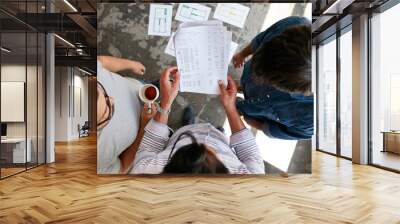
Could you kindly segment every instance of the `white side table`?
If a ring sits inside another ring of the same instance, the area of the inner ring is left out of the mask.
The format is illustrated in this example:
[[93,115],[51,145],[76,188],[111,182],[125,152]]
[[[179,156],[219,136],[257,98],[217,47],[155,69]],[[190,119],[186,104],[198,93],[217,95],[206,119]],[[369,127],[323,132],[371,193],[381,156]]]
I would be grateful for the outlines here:
[[[7,147],[13,146],[12,161],[14,163],[20,163],[31,162],[31,156],[32,156],[31,152],[31,148],[32,142],[30,138],[27,138],[27,140],[25,143],[25,138],[7,138],[1,140],[1,144]],[[26,152],[25,150],[25,146],[27,143]]]

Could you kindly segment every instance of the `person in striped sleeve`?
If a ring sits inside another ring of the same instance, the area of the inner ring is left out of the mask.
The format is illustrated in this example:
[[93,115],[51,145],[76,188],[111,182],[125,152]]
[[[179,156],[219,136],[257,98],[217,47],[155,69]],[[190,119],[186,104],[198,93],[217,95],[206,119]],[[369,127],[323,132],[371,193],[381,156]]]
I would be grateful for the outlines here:
[[235,106],[237,87],[231,76],[228,76],[228,82],[226,86],[222,81],[218,81],[220,88],[220,100],[226,113],[232,133],[229,138],[223,133],[210,124],[186,124],[169,137],[170,132],[167,124],[171,106],[178,93],[180,76],[177,67],[169,67],[162,72],[160,79],[160,104],[157,112],[153,119],[149,121],[145,128],[145,132],[134,160],[134,164],[130,173],[137,174],[232,174],[265,174],[264,162],[254,137],[250,130],[246,128]]

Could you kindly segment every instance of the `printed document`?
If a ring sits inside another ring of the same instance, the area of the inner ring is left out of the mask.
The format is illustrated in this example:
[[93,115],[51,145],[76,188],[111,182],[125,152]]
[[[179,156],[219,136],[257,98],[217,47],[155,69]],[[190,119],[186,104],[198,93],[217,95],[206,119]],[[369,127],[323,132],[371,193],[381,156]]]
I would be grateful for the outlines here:
[[174,38],[175,32],[172,32],[171,36],[166,47],[164,52],[167,54],[168,54],[175,57],[175,50],[173,38]]
[[238,3],[219,3],[216,8],[213,18],[217,19],[240,28],[243,28],[249,12],[250,8]]
[[[183,27],[202,26],[221,26],[223,25],[222,21],[214,20],[210,20],[212,21],[202,22],[188,22],[182,23],[178,26],[181,28]],[[165,49],[165,53],[175,57],[175,48],[173,39],[175,34],[175,32],[172,32],[172,34]],[[231,45],[231,50],[233,50],[233,54],[234,53],[237,47],[237,45],[236,43],[232,42]],[[232,49],[233,46],[234,49]]]
[[180,3],[176,14],[175,19],[176,20],[183,22],[196,21],[207,21],[209,17],[210,11],[211,13],[211,8],[200,4],[194,3]]
[[163,36],[170,36],[171,34],[172,12],[173,6],[171,5],[151,4],[150,7],[149,21],[148,28],[148,35]]
[[233,56],[235,53],[238,46],[238,44],[232,41],[230,45],[229,60],[230,61],[231,61]]
[[223,80],[226,84],[227,80],[227,73],[230,60],[230,53],[232,34],[222,24],[212,21],[208,21],[201,24],[182,24],[177,31],[173,39],[174,40],[175,52],[178,68],[181,75],[180,90],[182,92],[192,92],[208,94],[219,94],[218,80]]

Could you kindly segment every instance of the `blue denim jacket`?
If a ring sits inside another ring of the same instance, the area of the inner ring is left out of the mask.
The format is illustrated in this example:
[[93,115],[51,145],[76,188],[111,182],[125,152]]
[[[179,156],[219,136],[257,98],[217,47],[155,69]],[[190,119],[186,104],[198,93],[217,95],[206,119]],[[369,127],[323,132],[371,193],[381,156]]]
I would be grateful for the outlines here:
[[[252,71],[251,60],[245,63],[243,73],[241,79],[241,85],[244,90],[245,100],[237,102],[237,107],[245,117],[258,119],[264,122],[263,132],[267,135],[272,137],[291,140],[308,139],[312,137],[314,129],[313,126],[313,108],[314,96],[306,96],[299,94],[292,94],[278,90],[271,86],[267,85],[258,85],[251,78]],[[280,34],[287,28],[294,25],[310,24],[309,20],[303,17],[298,17],[292,16],[281,20],[276,23],[263,32],[259,34],[251,41],[251,46],[254,53],[264,43],[269,41],[276,36]]]

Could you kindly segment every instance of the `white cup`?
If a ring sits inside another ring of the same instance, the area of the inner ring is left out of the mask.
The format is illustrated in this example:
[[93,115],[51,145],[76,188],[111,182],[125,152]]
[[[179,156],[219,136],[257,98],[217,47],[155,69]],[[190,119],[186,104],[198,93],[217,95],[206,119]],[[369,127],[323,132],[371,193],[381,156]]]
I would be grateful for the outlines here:
[[[148,113],[151,113],[151,105],[158,99],[159,95],[159,90],[155,85],[151,84],[146,84],[142,86],[139,91],[139,97],[142,102],[149,105],[148,106],[149,109]],[[149,88],[154,88],[156,92],[156,94],[154,98],[153,99],[149,99],[147,95],[146,97],[146,90]]]

